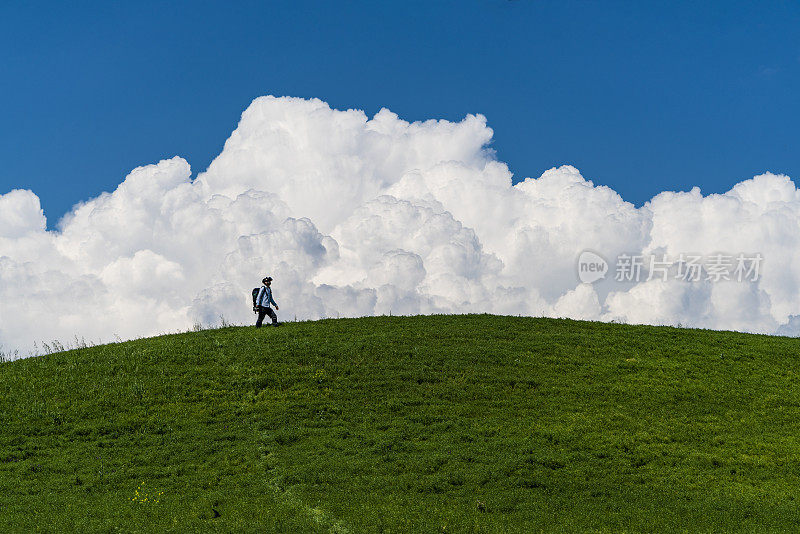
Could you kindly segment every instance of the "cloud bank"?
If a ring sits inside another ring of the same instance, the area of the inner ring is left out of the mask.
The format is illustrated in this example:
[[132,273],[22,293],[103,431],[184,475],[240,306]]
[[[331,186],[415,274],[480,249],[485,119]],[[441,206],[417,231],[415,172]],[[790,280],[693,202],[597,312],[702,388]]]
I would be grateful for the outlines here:
[[[190,328],[194,323],[252,322],[249,292],[266,273],[272,276],[282,319],[375,315],[486,312],[686,326],[795,335],[800,329],[800,192],[788,177],[766,173],[738,184],[725,194],[703,196],[697,188],[687,192],[663,192],[638,209],[608,187],[594,185],[571,166],[559,167],[512,185],[512,172],[488,149],[493,133],[482,115],[470,115],[459,122],[436,120],[408,123],[384,108],[371,119],[359,110],[336,111],[320,100],[266,97],[255,99],[211,166],[192,181],[189,163],[179,157],[134,169],[116,189],[78,205],[50,232],[37,195],[19,189],[0,196],[0,345],[29,351],[35,341],[84,337],[95,342],[131,338]],[[579,281],[575,262],[583,250],[596,251],[611,262],[619,255],[759,253],[764,257],[758,281],[647,279],[624,283],[608,278],[591,285]]]

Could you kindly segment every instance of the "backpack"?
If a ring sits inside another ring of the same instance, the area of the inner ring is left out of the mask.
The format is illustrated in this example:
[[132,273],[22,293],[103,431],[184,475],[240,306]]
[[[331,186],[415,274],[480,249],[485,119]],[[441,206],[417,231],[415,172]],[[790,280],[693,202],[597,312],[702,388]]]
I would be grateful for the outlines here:
[[252,295],[253,305],[254,309],[257,305],[257,299],[261,288],[257,287],[252,290]]

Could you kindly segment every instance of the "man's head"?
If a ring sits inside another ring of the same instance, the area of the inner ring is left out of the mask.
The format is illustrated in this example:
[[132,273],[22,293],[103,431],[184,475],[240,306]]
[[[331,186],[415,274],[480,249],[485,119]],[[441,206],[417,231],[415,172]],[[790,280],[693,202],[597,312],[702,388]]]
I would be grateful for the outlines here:
[[263,284],[268,286],[271,284],[272,278],[270,277],[265,277],[262,281]]

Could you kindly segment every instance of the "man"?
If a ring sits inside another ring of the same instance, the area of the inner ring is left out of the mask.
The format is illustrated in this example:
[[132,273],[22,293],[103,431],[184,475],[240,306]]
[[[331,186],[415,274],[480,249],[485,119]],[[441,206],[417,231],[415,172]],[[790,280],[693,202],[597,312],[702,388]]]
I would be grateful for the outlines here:
[[277,316],[270,306],[270,304],[274,305],[276,310],[279,310],[279,306],[275,302],[272,296],[271,285],[272,277],[265,277],[262,281],[263,285],[260,290],[256,302],[256,311],[258,314],[258,318],[256,324],[256,328],[261,328],[265,315],[269,315],[272,321],[272,326],[278,326]]

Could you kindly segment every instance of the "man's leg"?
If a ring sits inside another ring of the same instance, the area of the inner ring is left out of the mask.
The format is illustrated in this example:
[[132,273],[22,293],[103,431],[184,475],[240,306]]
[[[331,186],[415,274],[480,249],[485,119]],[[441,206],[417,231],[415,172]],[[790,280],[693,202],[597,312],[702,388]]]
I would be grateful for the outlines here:
[[273,325],[277,325],[277,321],[278,322],[276,313],[269,306],[266,310],[270,317]]
[[256,328],[261,328],[262,324],[264,318],[267,313],[268,308],[267,308],[260,306],[258,308],[258,317],[256,323]]

